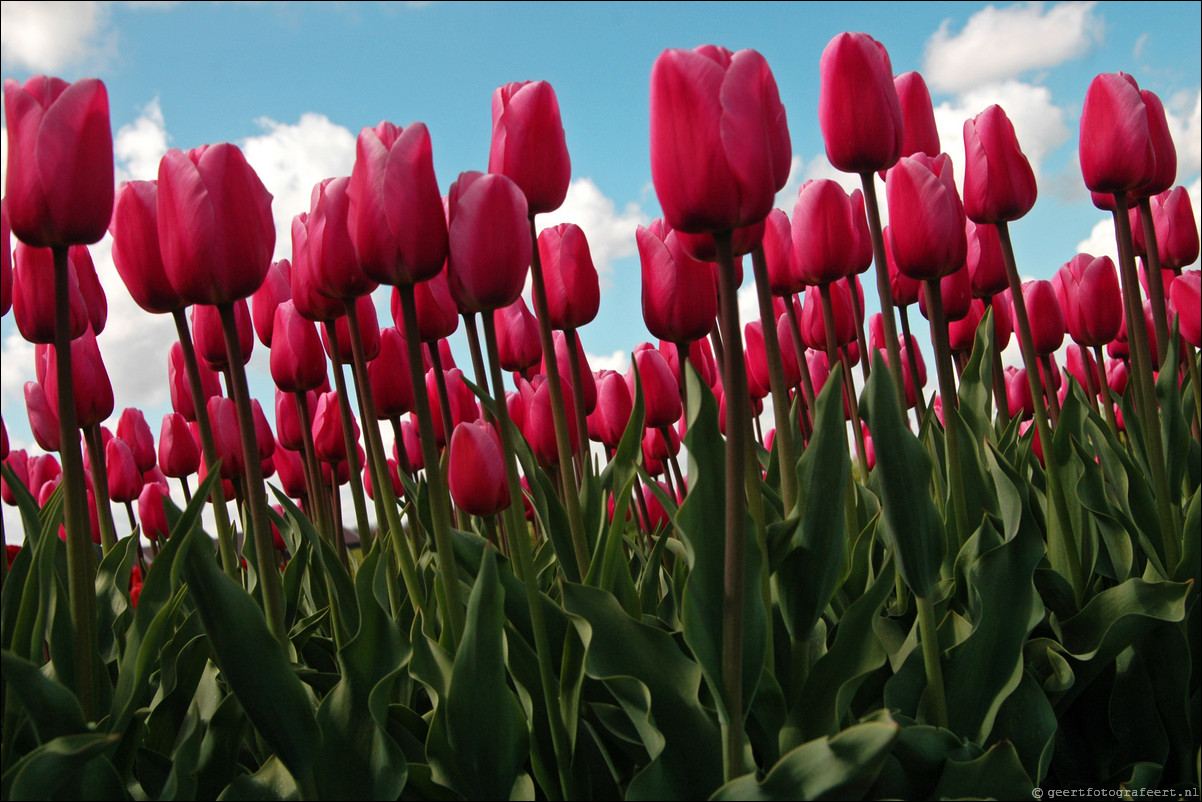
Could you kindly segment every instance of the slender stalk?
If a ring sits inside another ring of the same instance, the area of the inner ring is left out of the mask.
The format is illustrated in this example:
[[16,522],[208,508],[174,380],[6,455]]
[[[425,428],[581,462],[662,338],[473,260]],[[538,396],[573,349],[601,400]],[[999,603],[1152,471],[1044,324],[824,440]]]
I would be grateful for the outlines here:
[[1099,411],[1098,402],[1099,389],[1095,380],[1095,371],[1096,369],[1091,356],[1086,348],[1082,346],[1078,346],[1085,367],[1086,389],[1091,407],[1095,412]]
[[[436,342],[426,343],[429,354],[439,405],[440,418],[439,423],[444,435],[444,443],[449,445],[454,429],[454,425],[448,389],[440,351]],[[467,531],[469,518],[463,511],[455,507],[453,511],[456,528]],[[447,485],[448,480],[449,458],[446,449],[443,453],[444,459],[439,463],[440,481]]]
[[1009,403],[1006,392],[1005,375],[1000,350],[995,336],[990,354],[992,362],[994,399],[1001,425],[1002,431],[1010,425]]
[[568,352],[570,379],[573,395],[574,423],[577,428],[579,442],[581,446],[576,455],[577,462],[576,469],[581,478],[586,476],[589,469],[588,448],[589,439],[586,420],[582,370],[578,353],[578,336],[575,329],[564,330],[564,335]]
[[98,651],[95,587],[95,556],[90,532],[79,431],[75,405],[69,325],[70,278],[67,247],[53,247],[55,278],[55,346],[58,393],[60,452],[65,489],[64,512],[67,546],[68,587],[73,633],[73,651],[76,691],[86,719],[91,722],[99,716],[97,678],[94,668]]
[[[425,601],[424,594],[413,559],[406,542],[379,429],[379,424],[375,409],[355,303],[347,301],[346,306],[351,337],[353,362],[358,393],[364,412],[363,428],[368,449],[368,462],[375,498],[380,500],[384,515],[380,520],[381,531],[386,523],[392,538],[393,559],[398,562],[406,588],[417,612],[424,615]],[[389,591],[394,617],[399,614],[401,603],[394,571],[389,571]]]
[[333,543],[334,533],[325,494],[322,489],[323,479],[319,463],[317,459],[312,434],[311,416],[308,404],[307,394],[303,392],[295,392],[294,397],[301,421],[302,447],[305,470],[309,485],[308,490],[313,503],[319,529],[324,535],[328,542]]
[[[364,538],[370,538],[370,526],[367,515],[367,508],[361,473],[362,468],[358,459],[358,444],[353,432],[352,419],[340,345],[337,340],[334,322],[325,322],[325,327],[332,357],[332,367],[349,470],[349,481],[360,541],[364,543]],[[340,559],[349,571],[349,560],[344,529],[339,527],[335,543]],[[337,485],[336,479],[333,484]]]
[[192,495],[186,476],[179,478],[185,501],[185,505],[190,504]]
[[889,366],[899,400],[903,417],[907,416],[905,389],[896,326],[893,314],[893,303],[878,203],[876,193],[874,172],[863,172],[861,178],[868,222],[873,245],[874,263],[876,270],[878,294],[880,301]]
[[925,416],[927,406],[919,375],[916,350],[916,342],[911,333],[908,318],[908,306],[900,306],[898,310],[904,339],[907,344],[907,354],[916,402],[916,411],[920,420]]
[[[207,474],[213,472],[218,462],[214,438],[203,392],[198,363],[189,327],[183,308],[172,313],[183,355],[201,442],[201,446]],[[240,555],[230,520],[222,481],[215,481],[212,485],[210,499],[218,534],[219,548],[223,569],[227,576],[240,583]]]
[[786,298],[785,308],[789,323],[790,333],[801,378],[801,383],[804,403],[800,417],[803,435],[808,439],[812,432],[812,413],[815,403],[815,393],[806,355],[806,349],[800,334],[799,322],[793,302],[794,297]]
[[[399,417],[395,417],[391,419],[394,435],[394,443],[400,471],[416,486],[418,480],[415,472],[410,462],[404,442],[400,419]],[[406,539],[410,544],[415,544],[419,538],[424,537],[423,528],[418,515],[415,503],[407,503],[406,509],[410,530],[410,538]],[[414,561],[416,561],[416,555],[412,554]],[[411,545],[411,549],[415,546]]]
[[1180,529],[1176,522],[1171,503],[1161,431],[1159,406],[1156,399],[1151,367],[1148,363],[1150,353],[1131,241],[1130,223],[1127,208],[1127,197],[1122,193],[1116,193],[1114,217],[1120,260],[1120,273],[1124,295],[1130,298],[1128,310],[1127,327],[1140,410],[1136,425],[1142,425],[1144,430],[1162,534],[1162,542],[1166,566],[1176,566],[1181,556],[1176,536]]
[[245,466],[245,477],[250,520],[259,572],[259,581],[267,620],[271,633],[284,644],[288,645],[288,632],[285,622],[281,579],[275,558],[255,429],[253,414],[243,366],[243,359],[233,304],[227,302],[218,306],[228,355]]
[[852,371],[845,351],[838,347],[831,296],[830,284],[823,284],[819,288],[827,341],[827,352],[828,366],[832,368],[836,364],[841,364],[843,368],[842,375],[844,399],[848,411],[853,412],[853,433],[856,444],[858,462],[862,481],[867,481],[869,471],[866,455],[866,445],[859,416]]
[[668,461],[669,471],[676,487],[682,496],[684,495],[685,487],[683,476],[679,463],[677,452],[671,451],[670,426],[660,427],[660,434],[664,441],[665,446],[668,450]]
[[864,312],[860,297],[856,287],[854,276],[847,276],[845,280],[851,300],[854,319],[856,323],[856,335],[861,356],[860,363],[863,377],[866,382],[870,374],[868,343],[865,332],[864,321]]
[[724,767],[726,781],[745,774],[744,751],[744,702],[742,694],[745,564],[745,480],[749,400],[744,362],[732,247],[730,230],[713,234],[717,251],[720,309],[719,318],[722,340],[730,350],[724,362],[724,388],[727,415],[723,624],[722,643],[723,690],[726,718],[724,730]]
[[[561,470],[569,472],[564,481],[564,499],[580,577],[587,573],[590,557],[578,492],[579,483],[575,474],[562,389],[553,338],[549,327],[548,306],[533,214],[530,220],[530,230],[533,246],[531,269],[532,279],[532,293],[544,356],[546,374],[548,379],[553,421]],[[581,441],[581,449],[587,448],[588,439]]]
[[83,428],[84,444],[88,452],[93,480],[93,497],[96,507],[103,551],[106,555],[116,544],[115,526],[111,506],[111,499],[109,493],[105,449],[99,424],[94,424]]
[[1056,381],[1057,377],[1053,368],[1050,356],[1045,354],[1040,357],[1041,380],[1047,395],[1048,406],[1051,424],[1053,428],[1059,426],[1060,407]]
[[[462,315],[464,326],[468,341],[476,384],[486,393],[490,393],[487,367],[485,365],[478,332],[476,326],[476,313]],[[492,413],[486,408],[483,412],[486,420],[491,420]]]
[[786,515],[791,513],[797,500],[796,469],[797,458],[790,418],[791,407],[785,380],[765,256],[762,245],[757,245],[752,253],[752,260],[770,383],[776,429],[775,443],[779,456],[782,498]]
[[[931,318],[931,334],[936,357],[945,421],[951,417],[949,413],[958,416],[958,396],[952,371],[947,324],[944,314],[939,279],[925,280],[926,297]],[[953,420],[951,425],[945,425],[945,456],[953,513],[961,546],[969,535],[968,518],[963,481],[958,423]]]
[[428,398],[423,389],[422,360],[413,285],[399,285],[398,289],[402,305],[407,348],[423,457],[427,472],[427,480],[442,594],[447,601],[443,612],[444,634],[448,636],[449,651],[454,654],[462,637],[464,622],[464,611],[450,532],[450,503],[446,484],[437,480],[440,461]]
[[1094,349],[1099,371],[1101,399],[1105,408],[1106,416],[1113,432],[1117,437],[1119,430],[1115,409],[1115,400],[1107,377],[1103,352],[1101,346],[1095,346]]
[[930,598],[917,596],[916,602],[919,619],[920,637],[925,670],[927,675],[929,697],[935,725],[941,728],[948,728],[948,722],[946,697],[941,668],[941,651],[939,643],[933,603]]
[[1158,242],[1150,204],[1150,198],[1144,197],[1137,200],[1144,237],[1146,254],[1145,271],[1152,310],[1157,344],[1158,363],[1163,365],[1167,357],[1170,337],[1164,292],[1163,277],[1158,248]]
[[481,315],[492,378],[493,393],[502,443],[510,502],[505,511],[509,518],[510,544],[517,559],[517,568],[524,585],[531,618],[543,695],[563,798],[575,798],[574,788],[575,784],[571,770],[572,752],[569,736],[561,712],[561,706],[544,611],[538,587],[530,541],[523,514],[522,497],[515,456],[512,426],[505,401],[493,314],[488,312]]

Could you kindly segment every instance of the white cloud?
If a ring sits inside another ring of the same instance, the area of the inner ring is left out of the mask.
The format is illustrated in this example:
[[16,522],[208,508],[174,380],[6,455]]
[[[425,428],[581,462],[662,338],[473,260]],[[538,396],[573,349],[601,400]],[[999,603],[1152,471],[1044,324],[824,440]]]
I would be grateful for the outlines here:
[[133,122],[121,127],[114,139],[114,149],[117,183],[132,180],[153,180],[157,178],[159,164],[168,147],[169,138],[166,131],[164,117],[157,97],[144,107],[140,116]]
[[1165,102],[1167,122],[1177,151],[1178,163],[1178,182],[1183,181],[1202,170],[1202,91],[1193,89],[1193,92],[1182,92]]
[[580,226],[588,240],[590,252],[599,275],[603,290],[608,284],[614,261],[637,253],[636,230],[638,226],[648,224],[651,220],[638,203],[631,202],[619,213],[613,200],[604,194],[591,178],[585,177],[571,181],[564,204],[556,211],[538,216],[537,221],[539,230],[566,222]]
[[776,194],[774,206],[784,211],[791,218],[793,208],[796,202],[799,190],[804,181],[803,172],[804,162],[798,154],[792,155],[789,174],[785,184],[780,191]]
[[629,367],[630,359],[630,351],[616,350],[608,355],[597,355],[590,353],[586,353],[586,360],[593,371],[599,371],[605,369],[612,370],[624,374]]
[[1077,253],[1086,253],[1096,257],[1108,256],[1118,265],[1118,255],[1114,224],[1112,218],[1106,218],[1095,224],[1087,238],[1077,244]]
[[92,67],[105,64],[116,55],[117,33],[110,28],[108,4],[99,2],[4,2],[0,8],[0,57],[5,65],[38,73],[60,73],[68,66],[86,64]]
[[1083,55],[1103,39],[1104,25],[1102,18],[1094,12],[1096,3],[1062,3],[1047,8],[1040,2],[1018,4],[1000,9],[990,5],[973,15],[958,34],[951,31],[951,20],[945,20],[926,43],[923,75],[934,90],[961,91],[984,84],[1012,78],[1031,70],[1051,67]]
[[307,112],[293,126],[263,118],[257,121],[266,133],[246,140],[241,146],[248,161],[273,196],[272,209],[277,231],[274,259],[291,258],[291,220],[297,213],[309,211],[311,189],[324,178],[349,175],[354,164],[356,135],[348,129],[332,122],[324,115]]

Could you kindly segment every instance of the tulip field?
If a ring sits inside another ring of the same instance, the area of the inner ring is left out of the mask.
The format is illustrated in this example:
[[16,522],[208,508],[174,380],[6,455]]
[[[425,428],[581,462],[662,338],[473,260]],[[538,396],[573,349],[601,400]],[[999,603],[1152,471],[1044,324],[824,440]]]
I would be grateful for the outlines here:
[[[1036,178],[1004,108],[994,105],[964,121],[964,153],[941,152],[929,90],[918,72],[895,76],[885,47],[864,33],[842,33],[821,53],[818,119],[788,119],[772,70],[760,52],[711,46],[662,52],[650,72],[650,170],[663,217],[637,229],[644,322],[655,341],[633,347],[628,373],[589,370],[578,332],[595,319],[602,298],[586,235],[577,224],[535,225],[563,204],[572,173],[556,92],[546,81],[505,84],[494,92],[488,172],[462,172],[442,195],[426,125],[383,122],[359,132],[352,174],[323,180],[291,221],[291,258],[277,261],[272,196],[236,145],[168,150],[153,181],[116,182],[107,88],[98,79],[5,81],[8,162],[3,210],[3,312],[35,350],[24,395],[37,453],[3,445],[3,501],[18,508],[22,532],[7,531],[0,623],[2,799],[1019,799],[1061,795],[1197,798],[1202,760],[1202,493],[1199,236],[1161,100],[1124,73],[1098,74],[1080,101],[1079,172],[1097,207],[1112,213],[1119,259],[1077,253],[1047,281],[1022,281],[1009,226],[1036,206]],[[114,395],[97,343],[108,309],[88,248],[107,234],[124,287],[147,315],[171,315],[178,335],[165,374],[173,409],[159,423]],[[791,170],[790,127],[817,126],[831,166],[862,181],[852,193],[831,179],[806,181],[789,213],[772,207]],[[253,398],[244,367],[256,339],[269,351],[275,396]],[[457,367],[445,338],[463,326],[472,363]],[[739,287],[755,286],[758,316],[740,320]],[[1015,340],[1023,366],[1004,366],[1001,351]],[[929,320],[929,342],[910,333],[916,313]],[[381,325],[373,299],[388,299],[392,320]]]

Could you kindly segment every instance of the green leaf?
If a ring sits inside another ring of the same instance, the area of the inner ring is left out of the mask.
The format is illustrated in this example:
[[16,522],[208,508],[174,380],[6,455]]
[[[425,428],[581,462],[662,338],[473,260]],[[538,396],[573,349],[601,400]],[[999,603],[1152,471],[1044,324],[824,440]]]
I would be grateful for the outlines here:
[[1008,741],[1013,744],[1020,761],[1028,777],[1038,784],[1046,777],[1052,758],[1054,742],[1058,724],[1055,712],[1037,680],[1029,672],[1024,674],[1018,685],[999,708],[992,732],[993,739],[997,741]]
[[948,760],[938,784],[930,798],[939,799],[995,798],[1000,799],[1030,799],[1034,785],[1024,770],[1013,745],[1007,741],[993,746],[983,755],[971,761]]
[[242,802],[275,802],[279,800],[295,800],[301,798],[296,781],[278,758],[273,755],[255,773],[241,775],[228,785],[216,799],[221,800],[238,800]]
[[498,580],[494,551],[487,550],[469,600],[465,629],[455,660],[447,696],[435,713],[427,743],[427,750],[434,779],[471,799],[507,799],[529,753],[527,723],[520,704],[508,687],[505,668],[504,593]]
[[864,409],[873,439],[877,462],[876,473],[879,477],[885,535],[894,545],[899,573],[913,592],[920,597],[931,597],[939,578],[944,551],[943,520],[931,496],[931,461],[925,448],[909,430],[901,416],[896,395],[887,366],[878,354],[874,356],[873,369],[864,391]]
[[857,724],[832,737],[823,737],[800,746],[783,756],[760,782],[753,773],[733,780],[720,788],[711,798],[717,800],[784,800],[859,799],[872,786],[898,735],[899,727],[887,718],[883,721]]
[[[1181,502],[1181,490],[1187,469],[1191,440],[1189,425],[1183,412],[1178,383],[1178,371],[1179,337],[1175,322],[1167,352],[1166,361],[1161,367],[1155,382],[1155,390],[1159,405],[1159,417],[1164,454],[1167,465],[1167,481],[1170,503],[1177,508]],[[1168,538],[1171,533],[1164,533]]]
[[4,680],[9,686],[8,704],[24,706],[40,743],[44,743],[59,737],[87,732],[88,728],[80,705],[74,694],[57,682],[43,675],[37,666],[5,649],[0,655],[3,669]]
[[993,424],[988,415],[990,409],[993,379],[992,358],[995,336],[991,304],[978,324],[969,361],[961,373],[958,394],[960,416],[976,442],[981,443],[993,436]]
[[[120,740],[120,735],[89,732],[58,737],[27,754],[4,774],[1,782],[4,800],[38,800],[82,798],[97,799],[124,797],[124,791],[118,779],[115,790],[111,781],[117,775],[86,769],[93,760],[103,761],[111,771],[112,767],[105,758],[114,752]],[[94,777],[99,787],[87,788],[82,781],[85,777]]]
[[1069,654],[1080,660],[1090,660],[1100,655],[1115,656],[1149,629],[1161,621],[1182,621],[1185,615],[1185,602],[1191,586],[1187,583],[1161,582],[1148,582],[1141,579],[1133,579],[1098,594],[1089,601],[1079,614],[1061,623],[1060,628],[1061,641]]

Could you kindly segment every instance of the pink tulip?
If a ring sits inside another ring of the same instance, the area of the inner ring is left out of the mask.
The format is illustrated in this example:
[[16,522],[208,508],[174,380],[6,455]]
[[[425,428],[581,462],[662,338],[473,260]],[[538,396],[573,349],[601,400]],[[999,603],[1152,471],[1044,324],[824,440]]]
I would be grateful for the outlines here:
[[492,97],[492,133],[488,172],[506,176],[515,182],[525,197],[531,215],[553,211],[561,206],[566,196],[570,180],[571,167],[557,99],[552,86],[544,81],[510,83],[496,89]]
[[908,72],[894,77],[893,81],[897,94],[902,113],[904,137],[900,155],[907,156],[921,152],[933,157],[941,152],[939,137],[934,115],[930,93],[922,76],[916,72]]
[[461,423],[455,427],[451,440],[447,482],[452,500],[461,510],[474,515],[492,515],[508,507],[510,499],[500,438],[493,426],[483,421]]
[[121,184],[109,229],[113,237],[112,257],[118,272],[135,302],[144,310],[158,314],[172,312],[183,307],[185,303],[172,286],[164,270],[159,241],[157,217],[157,181],[132,181]]
[[[54,276],[53,253],[50,249],[34,247],[19,242],[13,255],[12,286],[12,303],[15,321],[22,337],[32,343],[53,343],[55,339],[55,306],[56,290]],[[78,272],[74,267],[80,251],[86,254],[86,246],[74,246],[69,249],[69,309],[68,332],[72,339],[79,337],[90,327],[87,304],[79,285]]]
[[920,154],[902,159],[888,173],[886,192],[890,218],[889,232],[893,255],[899,271],[913,278],[923,280],[940,278],[957,270],[965,264],[967,248],[964,209],[955,186],[950,159],[944,154],[934,158]]
[[1062,266],[1052,278],[1052,285],[1062,312],[1067,331],[1077,344],[1089,346],[1105,345],[1117,337],[1123,322],[1123,306],[1117,270],[1109,257],[1105,256],[1095,258],[1089,254],[1079,254]]
[[1000,106],[992,105],[972,119],[964,122],[963,132],[965,147],[964,208],[968,219],[980,224],[1006,222],[1022,218],[1033,206],[1038,194],[1033,170],[1018,144],[1012,123]]
[[1153,179],[1156,169],[1156,155],[1149,127],[1147,109],[1134,78],[1122,73],[1107,73],[1095,76],[1086,94],[1080,121],[1079,158],[1085,184],[1093,192],[1110,194],[1131,192]]
[[200,450],[184,417],[178,413],[172,412],[164,415],[159,438],[158,453],[158,463],[165,475],[174,478],[182,478],[198,472],[201,456]]
[[272,377],[278,388],[288,393],[302,392],[316,389],[326,380],[326,363],[320,337],[314,324],[301,316],[291,300],[285,300],[276,308],[272,327],[274,344],[270,351],[270,368]]
[[1170,292],[1172,306],[1178,315],[1181,337],[1196,348],[1202,348],[1202,305],[1199,300],[1202,295],[1202,273],[1195,270],[1184,272],[1172,285]]
[[904,120],[888,54],[881,43],[864,33],[841,33],[829,42],[822,55],[820,65],[819,123],[830,163],[841,171],[857,173],[874,172],[892,167],[902,154],[904,139]]
[[866,239],[867,231],[862,193],[854,189],[850,196],[834,181],[827,179],[806,182],[800,189],[793,214],[793,254],[795,269],[799,277],[808,285],[827,284],[857,273],[859,246],[862,236]]
[[518,185],[504,175],[463,173],[449,193],[449,244],[448,279],[453,295],[460,306],[475,312],[491,311],[514,302],[522,292],[533,251],[529,230],[527,202]]
[[713,280],[708,280],[709,266],[688,256],[678,242],[676,232],[666,228],[660,220],[649,227],[639,226],[636,233],[641,265],[643,318],[648,330],[655,337],[672,342],[691,342],[705,337],[714,326],[717,313],[717,295]]
[[141,410],[131,407],[124,410],[119,418],[115,436],[129,445],[132,452],[139,472],[144,473],[152,469],[156,463],[155,445],[152,433]]
[[250,301],[252,321],[256,335],[261,343],[268,348],[272,347],[276,311],[282,303],[291,299],[291,264],[288,259],[273,262],[261,287],[255,292]]
[[562,223],[556,226],[545,229],[538,235],[538,244],[547,296],[547,311],[551,328],[557,330],[578,329],[592,321],[598,313],[600,300],[598,275],[593,263],[587,240],[582,229],[575,224]]
[[153,542],[168,538],[170,532],[166,517],[164,499],[168,496],[168,492],[163,486],[156,483],[148,483],[143,486],[137,499],[138,503],[138,517],[140,522],[142,534]]

